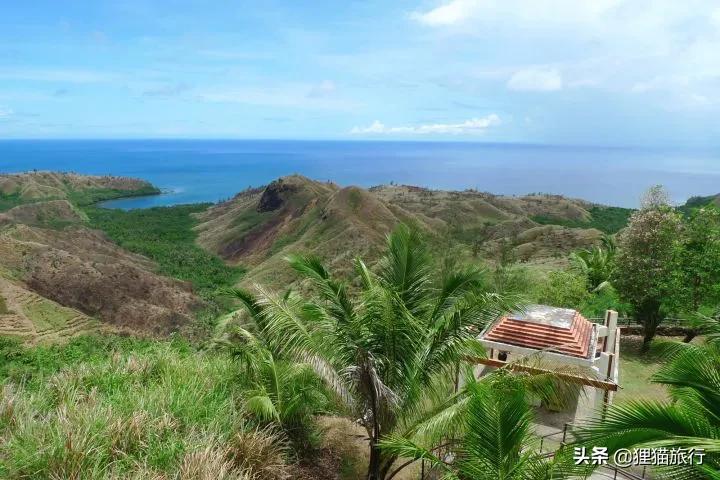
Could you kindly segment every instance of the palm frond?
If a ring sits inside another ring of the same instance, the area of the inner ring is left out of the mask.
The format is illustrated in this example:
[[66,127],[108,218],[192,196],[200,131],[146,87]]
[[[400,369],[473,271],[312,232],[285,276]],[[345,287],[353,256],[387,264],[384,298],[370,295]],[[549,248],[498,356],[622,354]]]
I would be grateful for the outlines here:
[[715,433],[713,428],[704,417],[685,411],[677,405],[661,402],[639,401],[633,401],[623,404],[614,405],[606,411],[604,418],[592,420],[574,432],[581,443],[607,446],[609,451],[613,452],[620,448],[627,448],[680,437],[712,437]]
[[416,229],[400,224],[388,237],[388,249],[386,254],[378,263],[378,275],[383,284],[390,290],[398,294],[405,307],[416,317],[420,318],[428,308],[429,291],[432,283],[430,277],[430,259],[427,247],[420,237],[420,232]]
[[355,315],[354,307],[348,295],[346,285],[333,279],[323,265],[319,258],[311,255],[290,255],[286,259],[294,269],[313,281],[313,283],[319,290],[323,298],[327,303],[327,309],[334,318],[345,323],[352,323]]
[[246,399],[244,405],[246,411],[256,417],[264,421],[272,421],[274,420],[280,422],[280,416],[272,399],[267,394],[259,393]]
[[458,479],[448,463],[438,456],[430,449],[423,447],[404,437],[392,435],[384,438],[380,443],[380,448],[389,454],[403,459],[422,460],[429,462],[430,466],[440,468],[447,475],[443,478],[452,479]]
[[716,424],[720,426],[720,349],[711,345],[705,346],[689,345],[681,350],[667,363],[662,366],[652,377],[652,381],[670,386],[675,397],[685,391],[684,398],[691,394],[699,403],[707,415],[711,416]]
[[254,320],[262,320],[262,309],[254,295],[246,290],[239,288],[229,288],[222,291],[225,295],[238,300],[243,304],[248,312]]

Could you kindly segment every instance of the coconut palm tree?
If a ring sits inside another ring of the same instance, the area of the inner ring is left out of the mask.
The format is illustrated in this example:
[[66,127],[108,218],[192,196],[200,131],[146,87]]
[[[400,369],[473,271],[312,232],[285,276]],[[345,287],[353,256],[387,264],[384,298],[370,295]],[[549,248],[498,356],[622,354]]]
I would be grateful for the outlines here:
[[565,470],[563,463],[567,458],[550,456],[539,452],[538,439],[532,431],[533,411],[528,402],[529,389],[526,380],[505,370],[501,370],[475,381],[472,376],[466,387],[466,406],[461,415],[461,424],[450,440],[447,430],[426,435],[417,439],[395,436],[386,438],[380,445],[384,450],[400,457],[425,461],[443,474],[445,479],[482,480],[539,479],[560,478]]
[[[228,322],[234,318],[234,314],[221,322],[222,336],[215,340],[216,345],[230,352],[239,364],[241,371],[238,377],[243,386],[243,408],[249,417],[261,424],[277,424],[285,431],[298,448],[305,448],[308,441],[314,416],[325,411],[328,403],[327,391],[319,378],[309,364],[296,362],[272,351],[261,339],[250,331],[258,328],[253,322],[245,327]],[[234,297],[243,297],[242,291],[232,291]]]
[[316,257],[298,255],[289,257],[290,265],[306,279],[315,294],[306,298],[294,292],[282,297],[259,287],[257,297],[241,292],[243,302],[252,315],[256,316],[264,337],[273,349],[288,357],[310,365],[367,431],[370,451],[367,479],[386,479],[397,457],[394,453],[380,450],[380,439],[390,434],[405,434],[432,418],[441,422],[442,413],[451,409],[459,397],[457,379],[462,358],[467,355],[482,355],[484,350],[476,338],[479,329],[512,306],[505,298],[486,291],[483,272],[474,268],[464,268],[436,277],[428,250],[417,231],[401,225],[388,237],[387,251],[372,272],[361,260],[356,260],[357,288],[334,278]]
[[591,422],[576,432],[579,443],[591,446],[606,446],[611,454],[621,448],[637,448],[641,447],[703,449],[705,454],[702,464],[657,467],[658,473],[676,478],[720,478],[720,342],[716,340],[703,345],[685,344],[676,345],[669,361],[652,377],[653,381],[667,386],[671,397],[671,401],[636,400],[627,403],[614,405],[608,409],[601,419]]
[[570,259],[574,268],[580,273],[588,279],[588,287],[591,292],[597,292],[609,286],[609,280],[613,272],[616,247],[614,239],[606,235],[602,239],[602,245],[594,247],[590,249],[585,249],[571,253]]

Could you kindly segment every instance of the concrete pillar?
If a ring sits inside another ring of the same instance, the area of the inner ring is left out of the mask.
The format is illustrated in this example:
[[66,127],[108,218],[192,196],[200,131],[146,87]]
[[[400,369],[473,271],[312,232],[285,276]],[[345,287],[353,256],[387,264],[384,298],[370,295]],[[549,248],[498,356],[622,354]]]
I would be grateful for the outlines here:
[[617,335],[617,328],[618,312],[611,310],[607,310],[605,316],[605,323],[608,331],[606,340],[603,345],[604,347],[604,351],[610,353],[614,353],[614,349]]

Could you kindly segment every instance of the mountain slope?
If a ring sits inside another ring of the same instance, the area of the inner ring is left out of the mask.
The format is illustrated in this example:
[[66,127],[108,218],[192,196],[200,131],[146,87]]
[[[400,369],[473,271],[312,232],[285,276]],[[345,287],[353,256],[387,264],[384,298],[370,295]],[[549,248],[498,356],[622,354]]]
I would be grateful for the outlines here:
[[70,337],[74,335],[102,330],[102,324],[93,318],[77,310],[63,306],[31,291],[19,284],[0,277],[0,296],[5,307],[0,313],[0,335],[9,335],[36,342],[55,341]]
[[13,174],[0,174],[0,211],[6,210],[15,206],[27,203],[44,200],[69,200],[76,204],[82,205],[118,197],[143,195],[161,193],[158,189],[146,181],[132,178],[112,176],[94,176],[69,173],[45,172],[28,172]]
[[393,209],[366,190],[355,187],[341,188],[334,184],[317,182],[298,175],[278,179],[263,189],[255,189],[240,193],[231,200],[213,207],[200,216],[201,223],[198,227],[200,245],[232,263],[242,263],[251,268],[245,280],[279,285],[292,280],[282,258],[289,252],[303,252],[316,254],[326,259],[335,268],[344,271],[350,269],[351,259],[356,255],[372,255],[387,233],[400,221],[411,221],[414,217],[401,209]]
[[[97,177],[42,172],[0,176],[0,202],[4,201],[5,211],[0,214],[0,286],[7,297],[4,302],[13,313],[0,316],[0,333],[14,332],[31,340],[52,340],[100,326],[98,320],[114,326],[152,334],[166,334],[184,327],[194,321],[193,312],[203,305],[189,284],[157,274],[157,266],[147,258],[124,251],[101,232],[88,228],[88,217],[77,205],[107,198],[148,193],[157,190],[145,181],[115,177]],[[44,318],[48,315],[56,320],[49,323]]]
[[490,259],[497,257],[501,248],[508,242],[520,260],[546,260],[595,243],[602,236],[599,230],[537,224],[530,217],[541,215],[582,222],[590,218],[589,203],[556,196],[503,197],[471,191],[461,192],[437,191],[407,186],[380,186],[368,190],[357,187],[340,187],[334,184],[317,182],[297,175],[277,179],[263,189],[246,190],[229,201],[212,207],[199,216],[198,241],[200,245],[231,263],[241,263],[250,269],[243,282],[256,282],[278,286],[285,286],[294,279],[282,260],[289,252],[310,252],[321,257],[336,270],[347,271],[352,267],[352,258],[358,255],[371,260],[389,231],[400,222],[410,223],[425,231],[436,249],[443,251],[458,245],[469,251],[480,238],[483,255]]

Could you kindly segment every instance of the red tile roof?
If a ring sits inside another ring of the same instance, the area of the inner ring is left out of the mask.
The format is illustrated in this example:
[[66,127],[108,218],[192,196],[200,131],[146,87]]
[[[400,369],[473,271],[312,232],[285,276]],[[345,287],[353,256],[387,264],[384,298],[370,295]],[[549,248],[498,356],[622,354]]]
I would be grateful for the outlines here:
[[580,313],[574,310],[564,309],[536,305],[528,307],[525,311],[501,318],[497,321],[482,335],[481,339],[538,350],[548,350],[579,358],[589,358],[593,344],[593,323],[584,318]]

